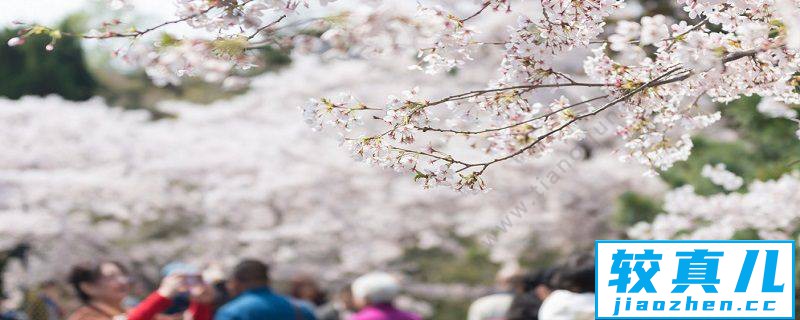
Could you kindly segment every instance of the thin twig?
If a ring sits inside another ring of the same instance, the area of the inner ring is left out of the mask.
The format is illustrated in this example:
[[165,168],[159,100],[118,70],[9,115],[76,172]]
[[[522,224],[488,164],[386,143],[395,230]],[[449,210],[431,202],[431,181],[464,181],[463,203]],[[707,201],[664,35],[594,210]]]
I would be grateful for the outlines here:
[[463,23],[481,14],[484,10],[490,6],[490,2],[487,1],[478,11],[467,17],[463,19],[460,19],[460,22]]
[[544,118],[546,118],[564,110],[578,106],[598,100],[604,98],[608,97],[608,95],[604,95],[593,98],[569,105],[535,117],[524,121],[501,127],[492,128],[474,131],[462,131],[451,129],[447,129],[427,127],[415,127],[423,132],[430,131],[451,133],[462,134],[480,134],[490,132],[499,131],[512,128],[538,120]]
[[248,39],[252,39],[258,35],[258,34],[267,29],[275,25],[280,22],[288,16],[284,14],[274,21],[266,25],[259,28],[253,33],[249,36],[248,35]]
[[648,82],[610,102],[597,110],[575,117],[556,128],[540,136],[534,141],[522,148],[512,153],[502,157],[494,159],[488,162],[470,165],[464,168],[479,166],[483,166],[481,173],[489,166],[496,163],[501,162],[521,154],[537,145],[540,142],[553,134],[562,130],[573,123],[583,119],[597,114],[620,102],[625,100],[645,89],[651,87],[661,79],[681,69],[679,68],[675,68]]
[[427,106],[435,106],[446,102],[466,99],[479,96],[484,94],[511,90],[524,89],[551,88],[568,87],[572,86],[593,87],[604,87],[615,86],[615,84],[601,83],[588,83],[575,82],[571,83],[550,84],[530,85],[521,85],[497,88],[490,89],[476,90],[450,96],[444,98],[436,101],[427,103]]

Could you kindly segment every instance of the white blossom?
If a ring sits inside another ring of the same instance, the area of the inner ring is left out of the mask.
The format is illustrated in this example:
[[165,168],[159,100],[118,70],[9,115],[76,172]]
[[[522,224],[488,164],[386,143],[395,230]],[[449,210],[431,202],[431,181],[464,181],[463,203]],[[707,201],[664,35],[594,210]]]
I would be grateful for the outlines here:
[[713,166],[706,164],[701,171],[701,175],[711,180],[713,183],[722,187],[726,190],[731,191],[739,189],[744,184],[744,180],[742,178],[727,170],[725,164],[720,163]]

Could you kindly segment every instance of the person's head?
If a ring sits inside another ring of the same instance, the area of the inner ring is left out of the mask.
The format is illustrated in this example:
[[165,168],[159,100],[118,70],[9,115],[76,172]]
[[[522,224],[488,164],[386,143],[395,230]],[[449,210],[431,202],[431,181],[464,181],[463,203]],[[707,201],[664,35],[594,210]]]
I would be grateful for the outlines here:
[[519,283],[520,277],[523,272],[517,263],[507,263],[498,271],[495,277],[495,284],[497,289],[501,291],[513,291]]
[[514,297],[510,306],[506,314],[506,319],[511,320],[537,319],[539,309],[544,299],[549,295],[550,289],[548,281],[549,273],[548,269],[536,272],[529,272],[516,277],[514,293]]
[[578,293],[591,293],[595,292],[595,274],[594,257],[590,254],[575,254],[568,257],[557,272],[554,281],[558,288],[567,290]]
[[337,298],[346,309],[350,311],[357,311],[358,308],[355,303],[352,291],[351,285],[346,285],[340,289],[338,293]]
[[111,261],[104,261],[105,262],[79,264],[73,267],[69,276],[69,282],[75,291],[79,299],[84,303],[100,302],[117,306],[121,305],[122,301],[129,294],[129,281],[126,269],[121,264]]
[[264,287],[269,285],[269,267],[263,262],[253,259],[245,259],[235,266],[227,284],[227,288],[231,296],[235,296],[247,290],[259,287]]
[[39,284],[39,290],[42,294],[51,299],[56,299],[59,295],[59,288],[58,283],[54,280],[50,279],[44,281]]
[[325,294],[314,279],[310,275],[301,274],[292,278],[290,282],[290,295],[295,298],[308,301],[318,306],[324,304],[327,299]]
[[381,272],[374,272],[363,275],[359,277],[352,283],[351,288],[355,304],[359,309],[369,305],[380,304],[391,304],[396,296],[400,294],[400,285],[398,280],[393,276],[387,273]]
[[552,292],[554,288],[552,284],[552,279],[555,273],[555,268],[549,268],[539,272],[535,281],[534,280],[535,285],[532,292],[540,301],[544,301]]

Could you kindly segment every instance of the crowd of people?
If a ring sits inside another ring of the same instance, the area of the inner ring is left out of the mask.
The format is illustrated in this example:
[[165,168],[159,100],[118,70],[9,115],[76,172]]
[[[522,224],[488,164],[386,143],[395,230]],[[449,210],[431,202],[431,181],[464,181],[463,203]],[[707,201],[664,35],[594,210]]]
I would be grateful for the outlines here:
[[[125,265],[114,261],[103,261],[77,265],[73,267],[66,282],[78,303],[67,308],[58,281],[45,281],[34,290],[28,290],[22,303],[18,308],[10,310],[0,309],[0,320],[247,320],[264,319],[289,320],[421,320],[421,315],[399,309],[394,302],[402,290],[400,282],[394,275],[382,272],[372,272],[359,277],[329,297],[311,276],[298,276],[290,280],[286,295],[279,294],[272,285],[268,265],[258,260],[248,259],[240,262],[226,275],[213,277],[188,264],[174,263],[163,268],[161,280],[156,290],[142,295],[145,299],[135,299],[137,290]],[[468,311],[468,320],[581,320],[594,318],[594,260],[590,255],[573,256],[558,267],[527,273],[506,274],[498,277],[496,291],[473,302]]]

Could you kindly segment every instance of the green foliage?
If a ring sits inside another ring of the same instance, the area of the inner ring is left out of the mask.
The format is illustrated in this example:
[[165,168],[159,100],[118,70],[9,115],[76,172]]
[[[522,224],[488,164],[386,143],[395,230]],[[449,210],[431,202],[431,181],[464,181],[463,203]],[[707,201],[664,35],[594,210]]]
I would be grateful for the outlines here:
[[438,300],[431,302],[433,309],[433,315],[429,320],[460,320],[467,319],[467,313],[471,301],[459,300]]
[[538,270],[542,270],[553,266],[555,262],[562,258],[566,254],[559,249],[548,249],[542,248],[534,242],[528,245],[529,249],[522,252],[519,258],[520,266],[525,270],[535,271]]
[[765,117],[755,109],[759,100],[758,96],[740,99],[722,107],[723,118],[727,126],[736,131],[738,139],[732,142],[721,142],[698,136],[693,139],[695,145],[688,161],[678,163],[672,168],[661,174],[662,179],[673,187],[689,184],[695,187],[697,193],[706,195],[725,191],[699,174],[705,164],[724,163],[729,171],[736,173],[746,181],[775,179],[786,173],[798,168],[796,162],[800,157],[800,143],[795,134],[797,125],[790,120]]
[[623,228],[631,226],[639,222],[652,222],[656,215],[662,212],[662,204],[658,201],[646,196],[630,191],[624,193],[617,199],[616,208],[614,215],[614,224],[619,227]]
[[409,274],[419,281],[431,283],[454,283],[477,284],[491,284],[500,266],[490,261],[488,251],[476,244],[468,245],[464,253],[456,254],[438,248],[428,249],[412,249],[407,251],[401,261],[411,261],[410,265],[406,268]]
[[291,64],[292,60],[289,54],[288,50],[284,49],[275,48],[269,46],[259,49],[261,53],[262,59],[267,70],[274,70]]
[[[59,36],[61,31],[44,32],[28,37],[25,44],[17,47],[10,47],[6,45],[7,41],[16,36],[18,31],[6,29],[0,33],[0,95],[13,99],[17,99],[25,95],[34,95],[45,96],[51,94],[57,94],[69,100],[87,100],[93,96],[98,84],[88,70],[79,41],[70,37],[61,38],[57,41],[55,50],[51,51],[45,50],[45,46]],[[66,23],[63,28],[67,28]]]
[[693,185],[698,194],[708,195],[725,191],[700,174],[704,165],[709,164],[724,163],[729,171],[741,176],[747,181],[751,181],[758,165],[758,161],[755,157],[753,148],[743,141],[729,142],[717,142],[701,136],[693,138],[694,147],[691,155],[687,161],[676,163],[671,169],[661,173],[661,178],[673,188],[688,184]]
[[723,109],[723,113],[730,121],[730,126],[741,134],[741,138],[752,145],[759,158],[768,162],[772,169],[756,173],[756,178],[762,179],[767,178],[775,178],[791,170],[786,167],[787,161],[800,159],[800,142],[796,137],[797,124],[787,119],[777,118],[768,118],[757,111],[755,105],[761,100],[755,96],[738,100]]
[[754,229],[742,229],[744,230],[739,230],[735,232],[732,238],[732,240],[760,240],[760,237],[758,235],[758,231]]

